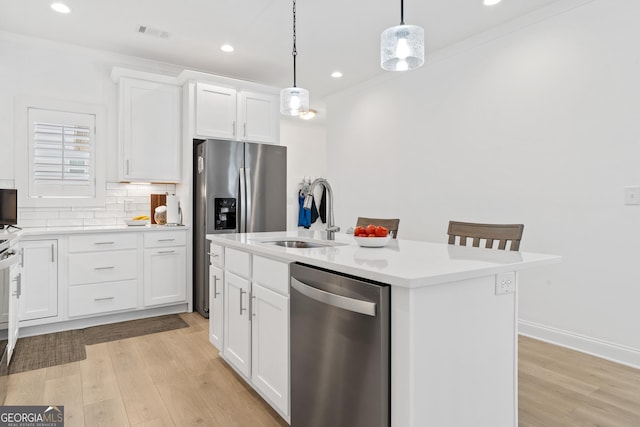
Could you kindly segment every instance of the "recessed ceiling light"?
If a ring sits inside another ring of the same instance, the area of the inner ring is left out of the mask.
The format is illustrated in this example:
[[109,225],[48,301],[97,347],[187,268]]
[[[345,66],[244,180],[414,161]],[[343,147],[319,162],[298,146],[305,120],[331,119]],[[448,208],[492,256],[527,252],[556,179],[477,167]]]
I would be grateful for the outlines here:
[[224,52],[225,52],[229,53],[234,51],[234,47],[228,44],[225,44],[220,47],[220,49]]
[[501,2],[501,0],[483,0],[483,4],[486,6],[493,6]]
[[334,71],[331,75],[331,77],[336,78],[341,78],[343,76],[342,72],[338,71]]
[[317,113],[317,111],[312,109],[309,109],[307,112],[299,114],[300,119],[309,120],[315,117]]
[[59,13],[66,14],[70,13],[70,8],[66,5],[62,3],[53,3],[52,5],[51,3],[51,8],[55,11]]

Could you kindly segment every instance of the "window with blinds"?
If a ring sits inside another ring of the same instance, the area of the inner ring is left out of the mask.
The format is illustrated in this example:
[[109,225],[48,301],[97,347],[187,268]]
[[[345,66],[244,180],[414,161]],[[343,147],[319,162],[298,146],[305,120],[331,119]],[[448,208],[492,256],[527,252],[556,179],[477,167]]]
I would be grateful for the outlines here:
[[96,116],[92,114],[67,112],[34,108],[29,108],[28,113],[29,141],[29,197],[36,198],[95,198],[95,154],[96,150],[95,129]]

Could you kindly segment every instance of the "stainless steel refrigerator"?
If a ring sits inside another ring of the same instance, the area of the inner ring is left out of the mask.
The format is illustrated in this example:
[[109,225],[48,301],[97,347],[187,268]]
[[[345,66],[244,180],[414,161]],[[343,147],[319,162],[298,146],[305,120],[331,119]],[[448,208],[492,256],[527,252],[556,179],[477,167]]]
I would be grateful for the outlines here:
[[194,140],[194,223],[193,248],[194,305],[197,311],[205,317],[209,316],[209,246],[205,234],[222,233],[284,231],[286,227],[286,164],[287,156],[286,147],[273,145],[209,139],[211,140]]

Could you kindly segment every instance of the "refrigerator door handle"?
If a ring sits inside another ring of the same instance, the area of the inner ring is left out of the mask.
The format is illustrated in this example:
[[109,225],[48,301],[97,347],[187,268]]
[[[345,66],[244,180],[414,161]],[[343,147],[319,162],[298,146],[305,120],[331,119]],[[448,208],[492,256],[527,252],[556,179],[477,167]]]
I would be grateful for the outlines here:
[[246,181],[245,168],[240,168],[240,182],[239,199],[240,211],[239,220],[240,222],[238,228],[241,233],[246,232],[246,214],[247,210],[246,199],[247,201],[246,192]]
[[198,173],[202,173],[204,170],[204,159],[202,156],[198,156],[198,166],[197,164]]
[[245,227],[245,232],[253,232],[254,230],[252,224],[252,199],[251,174],[251,168],[244,168],[245,182],[245,192],[244,205]]

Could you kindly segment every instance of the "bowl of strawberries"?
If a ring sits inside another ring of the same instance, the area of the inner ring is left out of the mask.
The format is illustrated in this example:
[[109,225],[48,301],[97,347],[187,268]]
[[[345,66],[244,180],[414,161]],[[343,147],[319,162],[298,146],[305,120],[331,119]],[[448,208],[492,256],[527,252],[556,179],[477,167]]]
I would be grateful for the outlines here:
[[362,247],[383,247],[392,239],[388,229],[383,226],[379,226],[372,224],[370,224],[365,227],[361,226],[354,227],[354,237],[358,245]]

